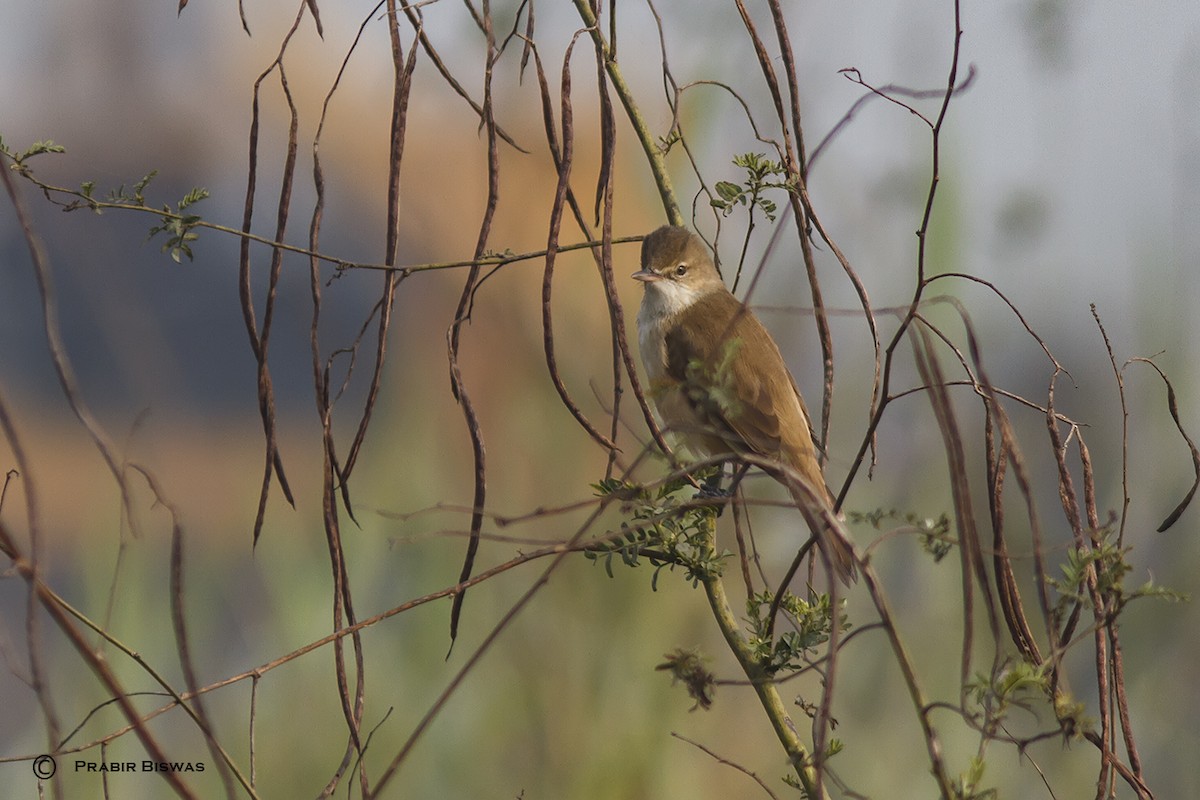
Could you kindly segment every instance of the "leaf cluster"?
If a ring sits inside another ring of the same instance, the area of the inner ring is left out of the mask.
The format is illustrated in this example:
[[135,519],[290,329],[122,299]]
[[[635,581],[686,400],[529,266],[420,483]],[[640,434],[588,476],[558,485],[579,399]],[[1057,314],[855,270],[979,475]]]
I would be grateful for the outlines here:
[[194,257],[189,243],[199,238],[193,229],[203,220],[201,216],[184,212],[188,207],[208,197],[208,190],[195,186],[179,202],[175,210],[164,204],[160,225],[151,227],[148,238],[152,238],[161,232],[168,236],[161,248],[161,252],[168,252],[175,262],[181,263],[181,256],[186,255],[190,261]]
[[885,522],[900,523],[919,535],[922,547],[928,553],[933,556],[935,563],[941,561],[951,550],[957,541],[950,533],[951,522],[947,514],[943,512],[936,517],[923,516],[913,512],[902,512],[894,508],[889,510],[877,509],[866,512],[848,510],[847,515],[848,520],[854,523],[863,523],[871,525],[875,530],[881,530]]
[[992,719],[1003,717],[1013,706],[1028,708],[1027,703],[1032,696],[1049,696],[1051,692],[1052,669],[1049,663],[1035,665],[1027,661],[1008,662],[1002,668],[990,674],[979,673],[964,687],[974,702],[984,708]]
[[764,154],[750,152],[734,156],[733,164],[744,169],[747,176],[742,184],[719,180],[714,186],[717,196],[710,199],[711,206],[721,210],[726,217],[738,206],[761,209],[769,221],[774,221],[777,209],[776,203],[762,194],[769,189],[781,189],[790,193],[796,191],[795,181],[780,162],[768,159]]
[[970,766],[966,772],[960,775],[951,787],[953,800],[995,800],[1000,796],[995,788],[980,789],[985,769],[985,762],[982,757],[976,756],[971,759]]
[[0,155],[4,155],[13,162],[12,168],[20,174],[26,176],[30,174],[30,169],[26,163],[30,159],[36,156],[47,153],[64,153],[66,148],[49,140],[36,142],[24,151],[20,153],[13,152],[5,143],[2,136],[0,136]]
[[[1093,608],[1094,598],[1098,598],[1102,608],[1097,609],[1113,620],[1134,598],[1151,597],[1172,601],[1187,600],[1187,594],[1156,585],[1151,580],[1134,589],[1125,587],[1124,580],[1132,568],[1126,557],[1131,548],[1119,544],[1117,536],[1111,525],[1094,532],[1090,546],[1072,548],[1067,553],[1067,561],[1060,566],[1064,577],[1047,579],[1060,595],[1054,610],[1055,619],[1063,620],[1071,608],[1079,606],[1089,609]],[[1094,573],[1094,595],[1090,578]]]
[[[791,619],[793,627],[772,640],[770,613],[774,598],[773,592],[764,590],[747,598],[747,620],[750,631],[748,642],[760,664],[772,675],[782,672],[794,672],[804,668],[808,653],[813,653],[831,637],[834,616],[831,598],[827,593],[811,593],[808,601],[786,591],[778,607]],[[851,627],[843,613],[839,613],[840,630],[845,631]],[[844,609],[844,600],[838,603]]]
[[[721,575],[722,562],[732,554],[728,550],[714,551],[708,530],[714,523],[717,509],[711,504],[696,503],[682,495],[692,485],[686,478],[682,477],[652,488],[616,479],[606,479],[592,485],[598,496],[620,498],[623,502],[623,509],[632,519],[622,521],[618,531],[611,531],[600,537],[583,553],[588,559],[604,563],[607,574],[613,577],[613,564],[616,559],[630,567],[640,567],[643,557],[654,569],[651,579],[652,589],[657,590],[659,573],[665,568],[673,570],[678,566],[684,569],[686,578],[695,588],[701,581]],[[696,477],[702,478],[715,473],[718,467],[696,472]]]
[[[148,186],[158,175],[158,170],[152,170],[127,189],[123,183],[118,187],[110,190],[101,201],[105,204],[131,206],[142,208],[148,208],[145,198],[145,191]],[[65,210],[73,210],[80,207],[88,207],[100,214],[102,209],[94,197],[95,187],[94,181],[84,181],[81,185],[80,194],[82,201],[77,201],[67,206]]]
[[[17,153],[10,150],[0,137],[0,154],[10,159],[14,170],[41,188],[49,200],[67,212],[87,208],[100,215],[105,208],[152,210],[146,200],[146,189],[157,176],[158,170],[152,170],[127,188],[125,184],[109,190],[103,197],[97,197],[95,180],[82,181],[78,190],[50,186],[36,179],[28,162],[32,157],[48,153],[60,154],[66,152],[66,148],[49,140],[36,142],[23,152]],[[161,249],[179,264],[184,256],[193,259],[191,243],[199,237],[194,229],[204,221],[202,217],[186,210],[209,196],[208,189],[194,186],[174,207],[165,203],[159,211],[155,211],[160,217],[160,224],[150,227],[147,239],[152,239],[162,232],[167,237]],[[65,202],[54,198],[51,192],[65,194],[76,199]]]

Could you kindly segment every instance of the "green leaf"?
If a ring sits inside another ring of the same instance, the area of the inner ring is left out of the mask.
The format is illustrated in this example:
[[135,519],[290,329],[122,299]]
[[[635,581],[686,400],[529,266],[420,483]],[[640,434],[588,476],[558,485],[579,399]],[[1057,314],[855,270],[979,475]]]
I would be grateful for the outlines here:
[[719,181],[715,184],[714,189],[721,198],[728,202],[735,201],[742,192],[741,188],[737,185],[726,181]]
[[[194,187],[181,200],[178,207],[181,211],[191,205],[209,197],[209,192],[205,189],[201,187]],[[199,216],[194,218],[198,220]]]
[[37,155],[45,153],[62,153],[66,152],[65,147],[56,144],[51,140],[37,141],[27,149],[22,155],[18,157],[18,161]]
[[[139,205],[145,206],[144,191],[149,184],[158,174],[158,170],[154,169],[137,182],[133,188],[133,200]],[[169,207],[164,209],[169,211]]]

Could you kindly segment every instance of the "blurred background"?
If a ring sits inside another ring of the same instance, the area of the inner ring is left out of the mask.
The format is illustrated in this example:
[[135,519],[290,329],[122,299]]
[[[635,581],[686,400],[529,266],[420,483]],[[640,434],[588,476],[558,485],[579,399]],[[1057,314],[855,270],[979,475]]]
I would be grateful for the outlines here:
[[[1181,423],[1194,435],[1200,422],[1195,310],[1200,284],[1200,6],[1176,1],[1138,7],[1031,0],[964,4],[960,78],[976,73],[946,118],[927,272],[968,272],[996,285],[1071,374],[1057,381],[1058,410],[1087,427],[1101,512],[1122,510],[1122,408],[1093,303],[1118,360],[1152,355],[1176,386]],[[21,191],[50,257],[65,344],[86,401],[125,457],[155,473],[185,530],[188,620],[201,684],[240,674],[329,633],[331,570],[321,525],[321,438],[312,387],[308,261],[285,257],[270,360],[279,409],[281,454],[298,501],[294,510],[274,491],[257,548],[251,536],[264,458],[253,358],[238,303],[236,238],[202,230],[193,259],[176,265],[147,234],[154,216],[119,211],[63,213],[23,181]],[[713,710],[701,711],[654,666],[673,648],[700,646],[722,678],[736,674],[698,590],[669,573],[651,590],[649,569],[605,571],[571,558],[499,639],[433,723],[391,786],[395,797],[626,798],[764,796],[752,781],[670,734],[675,731],[756,772],[782,797],[785,763],[749,689],[721,686]],[[0,136],[14,152],[50,138],[67,150],[31,161],[38,178],[68,188],[94,180],[99,195],[157,170],[146,203],[173,204],[195,185],[212,192],[196,212],[236,229],[244,206],[252,84],[274,59],[301,3],[248,0],[246,36],[233,3],[80,4],[5,0],[0,46]],[[26,485],[35,489],[49,583],[182,687],[168,607],[169,516],[138,479],[130,520],[113,479],[62,395],[49,357],[34,273],[10,201],[0,204],[0,390],[27,458],[0,511],[9,530],[29,530]],[[465,272],[417,273],[399,286],[382,394],[351,488],[358,524],[342,522],[360,619],[455,583],[473,491],[470,440],[450,391],[445,343]],[[545,370],[540,319],[542,261],[514,263],[487,279],[461,337],[463,379],[478,409],[488,455],[488,512],[508,517],[588,499],[606,459],[563,409]],[[284,59],[299,118],[300,161],[287,241],[303,246],[313,202],[311,145],[323,103],[364,19],[370,19],[331,100],[320,149],[327,193],[321,250],[349,261],[383,261],[391,82],[387,24],[371,4],[321,4],[324,38],[304,19]],[[820,219],[853,265],[878,309],[909,302],[930,168],[930,129],[905,109],[878,99],[864,104],[813,164],[809,190]],[[944,88],[954,36],[950,3],[788,4],[807,146],[812,150],[865,93],[837,71],[852,66],[873,86]],[[401,169],[400,264],[471,258],[486,198],[486,145],[476,115],[419,53]],[[536,562],[484,583],[468,594],[460,640],[447,660],[449,604],[429,603],[365,631],[370,770],[381,771],[473,649],[544,569]],[[1134,603],[1122,628],[1133,723],[1151,788],[1162,798],[1200,796],[1200,778],[1185,754],[1200,748],[1200,695],[1189,676],[1200,650],[1195,604]],[[1162,535],[1153,531],[1192,484],[1190,457],[1167,412],[1165,388],[1148,367],[1127,369],[1130,580],[1196,592],[1198,508]],[[846,749],[831,765],[857,792],[870,797],[933,796],[923,741],[886,642],[866,636],[841,666],[835,714]],[[256,781],[264,797],[317,795],[338,764],[346,738],[328,646],[266,674],[257,689]],[[516,40],[495,67],[497,121],[528,153],[501,144],[501,195],[489,248],[522,252],[543,248],[555,182],[533,67],[521,78]],[[954,564],[933,565],[910,540],[888,542],[875,557],[931,694],[957,701],[959,579]],[[874,480],[859,476],[847,504],[857,510],[900,508],[931,516],[950,510],[943,448],[927,402],[918,395],[894,405],[881,428]],[[735,6],[656,2],[674,81],[722,80],[740,93],[770,137],[771,104]],[[609,316],[593,261],[576,253],[559,256],[553,304],[559,368],[576,401],[603,427],[611,391]],[[826,247],[817,256],[833,319],[837,382],[829,450],[831,482],[841,484],[863,434],[872,379],[872,347],[851,286]],[[764,271],[753,298],[815,408],[821,362],[794,230],[770,253],[761,217],[746,265]],[[1054,369],[1005,303],[981,286],[947,278],[932,288],[967,305],[993,383],[1042,404]],[[33,756],[47,749],[45,726],[29,681],[23,581],[0,580],[1,757]],[[1020,755],[994,744],[984,782],[1010,797],[1095,797],[1096,749],[1051,739]],[[679,118],[705,182],[742,180],[733,155],[766,150],[729,94],[703,85],[686,91]],[[102,687],[47,620],[41,636],[56,708],[75,747],[122,726]],[[617,55],[656,136],[670,131],[658,34],[648,5],[619,3]],[[640,235],[666,221],[631,128],[619,118],[614,236]],[[482,97],[483,38],[463,3],[425,6],[423,30],[472,97]],[[350,345],[378,297],[383,275],[365,269],[341,274],[323,289],[322,354]],[[572,58],[576,134],[573,188],[590,208],[600,153],[594,63],[586,35]],[[271,236],[288,120],[276,73],[264,80],[255,232]],[[1010,407],[1040,489],[1035,499],[1061,554],[1065,533],[1043,415]],[[481,567],[575,533],[587,508],[485,530],[521,540],[484,542]],[[245,680],[207,696],[219,736],[240,763],[247,764],[250,686]],[[190,720],[174,710],[151,723],[175,760],[211,762],[193,782],[203,797],[221,790],[209,755]],[[535,38],[556,98],[564,53],[580,21],[564,3],[538,5]],[[794,548],[787,515],[762,510],[754,528],[768,569],[779,576]],[[715,218],[683,151],[667,156],[680,202],[707,236]],[[613,259],[629,331],[639,298],[636,245],[617,245]],[[965,771],[979,738],[949,711],[941,722],[951,771]],[[335,431],[347,448],[369,376],[361,365],[336,409]],[[110,777],[115,797],[163,797],[161,780],[140,774]],[[725,219],[719,252],[729,275],[746,226],[744,211]],[[2,761],[0,775],[19,797],[37,792],[28,761]],[[140,761],[142,745],[127,735],[78,758]],[[648,434],[627,393],[620,444],[634,455]],[[157,691],[141,669],[107,647],[109,661],[130,690]],[[95,795],[100,782],[59,759],[68,796]],[[1088,651],[1067,661],[1092,716]],[[260,318],[270,251],[252,251]],[[976,440],[981,410],[964,389],[957,406]],[[516,2],[493,5],[499,37],[512,29]],[[784,691],[816,700],[820,686],[804,678]],[[851,618],[870,618],[862,587],[850,599]],[[962,342],[961,326],[945,308],[931,313]],[[984,463],[975,448],[970,479],[981,489]],[[0,469],[17,465],[8,442],[0,444]],[[1040,730],[1054,723],[1043,714],[1019,723]],[[578,229],[564,220],[562,242],[579,241]],[[651,480],[663,467],[651,461],[637,475]],[[905,359],[897,384],[918,380]],[[933,119],[939,100],[913,101]]]

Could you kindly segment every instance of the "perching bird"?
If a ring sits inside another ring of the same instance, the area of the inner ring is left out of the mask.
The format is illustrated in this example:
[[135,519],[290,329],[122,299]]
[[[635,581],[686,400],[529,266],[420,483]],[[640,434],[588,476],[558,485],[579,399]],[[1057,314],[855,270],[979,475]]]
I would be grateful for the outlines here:
[[644,283],[644,294],[638,317],[639,344],[653,402],[662,421],[696,456],[715,457],[751,454],[786,467],[765,470],[788,488],[837,576],[847,584],[856,577],[853,555],[833,529],[834,501],[825,482],[804,402],[776,344],[756,316],[726,288],[702,240],[683,227],[664,226],[647,235],[642,244],[641,269],[632,276]]

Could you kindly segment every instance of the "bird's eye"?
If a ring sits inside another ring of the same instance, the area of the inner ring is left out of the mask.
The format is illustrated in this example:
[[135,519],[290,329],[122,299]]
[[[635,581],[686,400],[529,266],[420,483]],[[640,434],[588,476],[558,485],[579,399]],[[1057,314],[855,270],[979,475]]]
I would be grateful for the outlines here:
[[687,264],[681,263],[675,267],[674,271],[675,277],[680,277],[684,276],[688,272],[688,268]]

